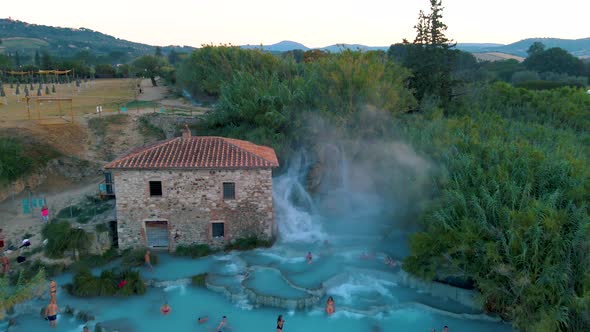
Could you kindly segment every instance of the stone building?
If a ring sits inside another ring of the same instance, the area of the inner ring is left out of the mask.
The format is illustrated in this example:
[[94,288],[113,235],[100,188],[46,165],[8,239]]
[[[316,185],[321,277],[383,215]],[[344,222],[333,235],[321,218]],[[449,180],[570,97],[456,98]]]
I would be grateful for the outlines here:
[[253,236],[270,241],[276,234],[272,193],[272,168],[279,166],[274,149],[240,140],[219,137],[192,136],[187,127],[182,136],[158,142],[152,145],[138,148],[106,165],[105,169],[112,173],[115,187],[118,238],[119,248],[144,247],[161,248],[173,251],[177,245],[207,244],[213,247],[220,247],[236,239]]

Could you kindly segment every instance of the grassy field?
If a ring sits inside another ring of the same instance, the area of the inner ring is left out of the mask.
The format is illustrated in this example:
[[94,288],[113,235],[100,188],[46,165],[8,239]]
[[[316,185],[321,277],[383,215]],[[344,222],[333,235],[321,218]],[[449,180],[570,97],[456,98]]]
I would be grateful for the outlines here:
[[[73,98],[72,107],[75,117],[87,114],[96,113],[96,107],[101,104],[104,113],[117,111],[119,107],[135,99],[136,95],[136,88],[138,81],[133,79],[104,79],[86,83],[83,83],[79,90],[73,83],[68,86],[67,84],[55,85],[57,92],[46,97],[54,97]],[[9,84],[4,84],[4,89],[6,93],[6,98],[0,98],[0,126],[4,127],[20,121],[29,119],[29,115],[27,111],[27,105],[24,101],[24,85],[21,85],[19,97],[15,95],[16,85],[11,89]],[[44,101],[39,104],[39,115],[37,112],[37,102],[33,99],[29,104],[31,119],[35,120],[39,118],[43,119],[58,118],[62,116],[69,118],[69,102]],[[36,95],[36,92],[31,94]]]
[[0,51],[7,49],[37,49],[44,46],[46,46],[49,44],[45,41],[40,39],[33,38],[15,37],[9,38],[2,38],[2,46],[0,46]]

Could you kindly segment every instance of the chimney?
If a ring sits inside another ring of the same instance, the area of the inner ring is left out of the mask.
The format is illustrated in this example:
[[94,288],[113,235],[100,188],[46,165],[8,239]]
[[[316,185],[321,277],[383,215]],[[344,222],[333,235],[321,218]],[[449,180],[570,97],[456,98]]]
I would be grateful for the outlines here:
[[192,135],[191,136],[191,131],[189,127],[188,128],[188,123],[185,123],[185,125],[182,131],[182,139],[190,139]]

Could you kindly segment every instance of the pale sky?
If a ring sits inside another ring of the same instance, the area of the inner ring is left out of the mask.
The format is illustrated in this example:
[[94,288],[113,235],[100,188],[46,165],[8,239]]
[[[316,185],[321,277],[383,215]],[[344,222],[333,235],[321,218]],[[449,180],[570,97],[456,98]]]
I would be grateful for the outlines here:
[[[246,44],[270,44],[285,40],[297,41],[309,47],[321,47],[339,43],[355,43],[373,46],[387,46],[407,38],[412,41],[416,33],[413,29],[420,9],[427,11],[429,6],[428,0],[256,0],[95,0],[1,0],[0,17],[7,17],[31,23],[74,28],[84,27],[99,31],[122,39],[154,45],[180,45],[199,46],[204,43],[241,45]],[[528,37],[550,37],[573,39],[590,37],[590,0],[489,0],[443,0],[444,7],[443,20],[449,27],[446,35],[458,42],[499,43],[508,44]]]

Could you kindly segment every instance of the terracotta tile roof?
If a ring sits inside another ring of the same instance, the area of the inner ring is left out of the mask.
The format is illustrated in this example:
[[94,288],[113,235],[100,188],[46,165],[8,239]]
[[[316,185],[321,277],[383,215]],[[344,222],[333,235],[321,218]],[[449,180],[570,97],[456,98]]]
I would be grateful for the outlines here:
[[275,152],[272,148],[258,145],[245,141],[220,137],[202,136],[195,136],[188,138],[178,137],[135,149],[106,165],[106,169],[160,169],[171,168],[175,169],[184,168],[192,169],[199,168],[209,169],[214,168],[261,168],[278,167],[279,165]]

